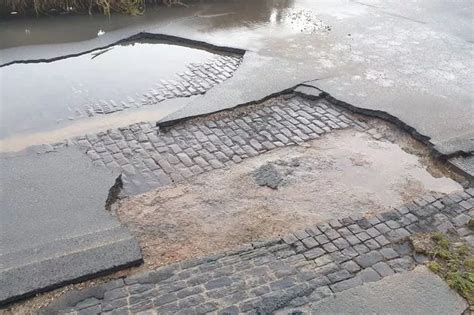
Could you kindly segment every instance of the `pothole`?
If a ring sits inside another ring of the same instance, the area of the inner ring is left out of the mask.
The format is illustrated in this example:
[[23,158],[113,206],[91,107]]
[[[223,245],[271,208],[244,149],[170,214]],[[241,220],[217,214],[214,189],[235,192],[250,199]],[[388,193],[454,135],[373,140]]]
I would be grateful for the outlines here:
[[[122,277],[127,274],[185,259],[210,254],[247,243],[271,238],[331,219],[354,215],[379,213],[429,193],[446,194],[463,189],[460,184],[448,177],[454,176],[439,162],[432,159],[426,147],[392,125],[379,120],[353,114],[322,99],[311,100],[288,94],[261,103],[184,121],[161,129],[154,124],[143,123],[80,137],[68,142],[47,146],[46,153],[65,145],[77,145],[82,147],[94,164],[121,170],[126,189],[138,188],[142,183],[149,192],[123,199],[112,205],[112,210],[137,238],[144,255],[145,265],[139,268],[118,273],[111,277]],[[53,296],[59,295],[67,289],[61,289],[41,296],[26,303],[25,307],[44,304]],[[79,286],[90,287],[92,283],[88,282]]]
[[[141,195],[129,197],[116,204],[114,208],[119,218],[139,239],[144,255],[145,265],[150,268],[192,257],[205,255],[254,241],[270,238],[303,228],[313,224],[344,216],[373,214],[385,211],[430,193],[448,194],[462,189],[461,185],[448,177],[452,175],[440,163],[430,158],[427,148],[397,128],[380,120],[357,117],[321,101],[308,101],[298,97],[275,98],[264,103],[185,122],[161,131],[157,142],[163,157],[155,156],[156,165],[169,165],[160,175],[169,174],[172,178],[159,188]],[[308,127],[313,125],[322,132],[319,136]],[[239,139],[243,141],[237,148],[231,144]],[[200,172],[193,173],[195,164],[200,166]],[[190,148],[181,147],[185,142]],[[285,129],[291,130],[291,135],[286,133]],[[276,123],[283,125],[278,130]]]
[[18,63],[0,68],[3,123],[0,132],[0,139],[21,133],[28,133],[55,129],[66,126],[75,120],[123,111],[150,105],[155,105],[167,99],[185,97],[202,94],[214,86],[230,78],[241,62],[241,55],[214,51],[172,42],[148,39],[126,42],[80,55],[48,62]]

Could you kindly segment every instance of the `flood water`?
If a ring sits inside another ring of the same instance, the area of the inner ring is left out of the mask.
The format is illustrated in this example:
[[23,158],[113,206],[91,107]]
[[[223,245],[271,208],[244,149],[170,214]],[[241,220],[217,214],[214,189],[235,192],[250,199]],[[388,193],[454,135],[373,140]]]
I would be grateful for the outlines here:
[[207,51],[168,43],[147,41],[118,45],[85,54],[56,61],[24,64],[14,64],[0,68],[2,112],[3,123],[0,132],[0,139],[14,134],[46,129],[96,114],[97,105],[101,108],[124,103],[124,106],[137,107],[141,105],[143,95],[158,90],[161,80],[178,79],[175,74],[187,72],[189,64],[201,64],[220,56]]

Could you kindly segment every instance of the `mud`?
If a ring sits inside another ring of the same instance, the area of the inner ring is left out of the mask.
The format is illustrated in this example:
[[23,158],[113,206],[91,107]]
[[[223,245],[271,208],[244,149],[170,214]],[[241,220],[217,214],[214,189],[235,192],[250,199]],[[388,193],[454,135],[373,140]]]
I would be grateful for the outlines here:
[[[371,131],[372,135],[352,130],[341,131],[298,147],[283,148],[248,160],[230,169],[215,171],[198,176],[186,183],[122,200],[116,210],[120,219],[139,239],[144,256],[146,267],[150,268],[191,257],[207,254],[257,240],[266,239],[305,227],[309,224],[354,214],[368,214],[381,212],[429,192],[449,193],[463,188],[453,180],[443,176],[444,172],[430,158],[408,153],[408,149],[421,155],[423,151],[411,142],[407,136],[396,135],[393,143],[383,138],[384,128]],[[254,176],[256,171],[269,166],[282,177],[275,189],[259,185]]]

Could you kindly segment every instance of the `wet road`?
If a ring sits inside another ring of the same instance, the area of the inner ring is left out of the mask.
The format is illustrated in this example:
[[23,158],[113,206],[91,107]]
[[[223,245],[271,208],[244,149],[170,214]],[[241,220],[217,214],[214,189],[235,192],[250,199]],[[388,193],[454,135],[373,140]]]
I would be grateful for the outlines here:
[[[204,41],[218,45],[243,48],[248,50],[243,62],[233,78],[211,89],[205,96],[194,98],[183,108],[167,118],[172,119],[209,112],[256,100],[305,81],[318,80],[312,83],[338,99],[359,107],[388,112],[430,138],[442,153],[452,153],[459,150],[470,151],[474,150],[473,49],[472,1],[409,1],[402,4],[396,1],[274,1],[229,1],[216,4],[192,4],[187,7],[162,8],[148,11],[144,17],[114,17],[110,20],[86,17],[74,17],[70,30],[80,25],[91,25],[82,32],[70,31],[70,37],[52,26],[61,23],[53,19],[30,22],[27,32],[18,22],[3,22],[1,36],[8,40],[3,41],[2,64],[14,60],[46,58],[83,51],[106,45],[142,31],[168,34]],[[102,37],[96,35],[100,29],[107,31]],[[50,34],[50,36],[31,36],[36,34]]]

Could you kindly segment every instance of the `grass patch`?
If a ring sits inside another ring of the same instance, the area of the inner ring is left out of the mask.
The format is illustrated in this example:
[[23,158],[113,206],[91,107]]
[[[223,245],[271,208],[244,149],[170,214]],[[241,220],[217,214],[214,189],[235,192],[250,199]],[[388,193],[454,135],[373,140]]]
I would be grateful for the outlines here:
[[435,233],[422,233],[411,236],[410,239],[414,248],[417,253],[423,254],[429,257],[430,261],[426,264],[429,269],[444,279],[448,284],[452,288],[467,300],[471,307],[474,307],[474,254],[473,249],[466,244],[457,240],[451,239],[445,234],[437,232]]

